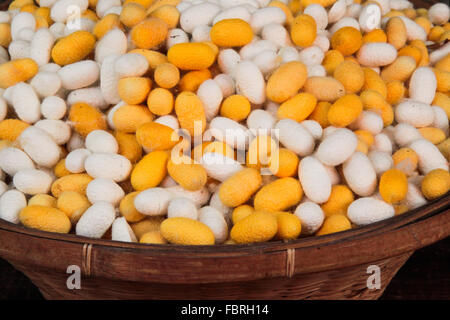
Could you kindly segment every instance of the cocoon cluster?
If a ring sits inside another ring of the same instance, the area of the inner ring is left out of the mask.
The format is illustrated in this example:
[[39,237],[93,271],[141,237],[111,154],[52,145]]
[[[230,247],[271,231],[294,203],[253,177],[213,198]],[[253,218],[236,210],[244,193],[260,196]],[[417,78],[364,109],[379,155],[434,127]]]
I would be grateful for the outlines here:
[[[0,219],[48,232],[73,233],[80,236],[159,245],[195,245],[244,244],[269,241],[291,241],[304,236],[320,236],[374,223],[419,207],[446,195],[450,189],[449,161],[450,157],[449,119],[450,115],[450,7],[442,2],[425,9],[415,7],[408,1],[282,0],[53,0],[29,1],[15,0],[0,16]],[[71,13],[76,8],[82,14],[78,22]]]

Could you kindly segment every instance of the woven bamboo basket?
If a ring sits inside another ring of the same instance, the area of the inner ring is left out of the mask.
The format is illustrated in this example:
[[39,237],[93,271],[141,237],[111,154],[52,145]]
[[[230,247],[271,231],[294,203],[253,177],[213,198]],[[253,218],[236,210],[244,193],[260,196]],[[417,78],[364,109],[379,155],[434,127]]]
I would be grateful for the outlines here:
[[[363,227],[325,236],[305,238],[287,242],[280,241],[248,245],[186,246],[166,245],[146,245],[80,237],[73,235],[62,235],[34,230],[0,220],[0,256],[29,277],[47,299],[378,299],[392,278],[414,251],[450,236],[450,196],[449,194],[422,207],[399,216]],[[81,269],[81,289],[67,289],[68,267],[75,265]],[[368,268],[371,264],[380,267],[381,289],[368,289],[367,282],[369,277]],[[416,1],[418,6],[430,6],[426,1]]]

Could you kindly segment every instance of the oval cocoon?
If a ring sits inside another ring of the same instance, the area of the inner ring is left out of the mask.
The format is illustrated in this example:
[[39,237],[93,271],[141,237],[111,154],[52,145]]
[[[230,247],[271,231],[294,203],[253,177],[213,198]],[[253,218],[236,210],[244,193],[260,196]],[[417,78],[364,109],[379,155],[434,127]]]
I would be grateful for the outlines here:
[[208,2],[204,2],[193,5],[186,9],[181,12],[180,19],[180,25],[183,30],[191,34],[195,27],[201,25],[210,25],[213,21],[214,17],[222,10],[217,4]]
[[265,110],[257,109],[251,112],[247,118],[247,125],[249,129],[255,129],[253,130],[264,129],[271,129],[274,127],[276,120],[274,116]]
[[60,158],[60,148],[47,132],[34,126],[30,126],[23,131],[19,137],[18,140],[23,150],[39,165],[50,168],[50,167],[54,167]]
[[297,154],[301,156],[305,156],[309,155],[313,152],[315,144],[313,136],[302,125],[295,121],[290,119],[282,119],[275,125],[275,129],[279,129],[279,140],[284,146]]
[[173,218],[169,218],[163,221],[160,228],[162,236],[169,242],[174,244],[187,245],[211,245],[215,243],[215,238],[213,233],[210,228],[203,223],[196,220],[191,219],[183,217],[175,217]]
[[129,160],[123,156],[116,154],[96,153],[87,157],[85,163],[85,167],[86,171],[91,177],[96,178],[108,178],[118,182],[124,181],[129,175],[131,171],[131,164]]
[[68,233],[71,228],[71,223],[69,219],[64,212],[52,207],[48,207],[36,205],[28,206],[22,209],[19,216],[22,224],[27,227],[36,229],[44,231],[60,233]]
[[193,201],[187,198],[179,197],[181,198],[174,198],[169,202],[167,214],[168,218],[179,217],[183,217],[192,219],[197,221],[199,215],[197,207]]
[[112,225],[111,235],[111,239],[114,241],[131,242],[137,242],[137,239],[133,231],[130,226],[127,222],[125,218],[126,217],[122,217],[115,219],[115,220]]
[[200,211],[199,217],[199,221],[203,223],[209,227],[213,233],[215,239],[215,243],[219,244],[224,242],[228,236],[228,226],[223,214],[216,209],[210,206],[204,206]]
[[229,207],[235,207],[244,203],[249,200],[252,195],[256,192],[262,183],[262,179],[260,174],[258,170],[250,168],[245,168],[240,171],[236,173],[222,183],[219,190],[219,196],[222,203]]
[[298,61],[293,61],[284,64],[275,71],[269,78],[267,82],[266,92],[269,99],[277,103],[281,103],[292,97],[297,93],[299,89],[303,87],[307,77],[307,70],[304,64]]
[[243,61],[236,66],[235,71],[236,92],[246,97],[251,103],[258,104],[262,104],[265,100],[265,87],[266,87],[263,75],[256,65],[250,61]]
[[396,125],[394,129],[394,140],[397,145],[401,147],[407,146],[409,144],[415,140],[423,138],[419,131],[413,126],[409,124],[405,123],[401,123],[397,125]]
[[315,157],[309,156],[304,158],[300,161],[299,166],[298,173],[300,181],[306,196],[312,201],[318,203],[323,203],[327,201],[330,196],[331,192],[331,181],[327,171],[323,164],[318,160]]
[[11,176],[14,176],[18,171],[26,169],[34,169],[34,163],[26,153],[19,149],[11,147],[7,147],[0,150],[0,168],[6,173]]
[[180,127],[188,131],[191,136],[196,136],[201,135],[204,131],[206,126],[206,122],[205,107],[201,100],[195,93],[184,91],[179,94],[175,100],[175,112],[178,118],[179,123]]
[[231,231],[230,235],[233,240],[238,243],[247,243],[264,242],[269,240],[273,238],[276,234],[278,230],[278,225],[277,220],[274,214],[263,212],[255,212],[244,218],[238,221],[233,227]]
[[197,207],[200,207],[208,202],[210,198],[210,194],[209,189],[205,187],[199,190],[195,191],[190,191],[186,190],[180,186],[178,185],[174,185],[176,186],[167,187],[165,190],[169,191],[174,197],[182,197],[187,198],[191,200],[195,203]]
[[390,169],[382,174],[379,185],[379,191],[384,201],[388,203],[397,203],[403,200],[406,196],[408,187],[408,183],[406,175],[401,171],[397,169]]
[[331,125],[339,127],[345,127],[349,125],[355,121],[361,113],[363,109],[363,105],[360,98],[354,94],[348,94],[340,98],[332,104],[328,112],[328,120]]
[[216,80],[208,79],[201,84],[198,89],[197,94],[198,98],[200,99],[203,104],[204,112],[206,116],[207,121],[210,121],[218,114],[221,103],[223,99],[223,95],[222,90]]
[[137,129],[136,134],[136,138],[139,144],[146,149],[150,151],[157,150],[165,150],[173,148],[178,142],[179,138],[176,132],[170,127],[166,125],[155,122],[150,122],[142,125]]
[[119,148],[118,144],[116,140],[113,135],[106,131],[102,130],[92,130],[87,136],[85,141],[85,145],[87,149],[94,153],[117,153]]
[[427,104],[431,104],[434,98],[437,86],[437,80],[432,68],[426,67],[418,67],[413,73],[410,80],[409,87],[409,94],[410,98]]
[[27,201],[25,195],[21,192],[17,190],[9,190],[4,192],[0,198],[0,218],[7,221],[15,224],[19,224],[19,214],[22,209],[27,206]]
[[409,147],[415,151],[419,159],[419,168],[422,173],[426,174],[435,169],[440,169],[449,170],[448,162],[436,146],[427,140],[423,139],[419,139],[412,142]]
[[375,171],[377,175],[381,175],[382,174],[386,171],[392,168],[394,164],[391,156],[388,152],[378,151],[374,150],[374,151],[369,152],[368,156],[371,161]]
[[320,206],[313,202],[307,201],[300,204],[296,209],[294,213],[301,221],[301,228],[302,234],[310,235],[316,232],[321,226],[324,220],[325,216]]
[[320,144],[317,150],[317,154],[316,155],[319,160],[326,165],[331,166],[336,166],[341,164],[351,157],[351,155],[355,152],[358,142],[356,135],[350,130],[345,128],[341,128],[336,130],[325,138]]
[[139,191],[158,186],[167,174],[167,163],[169,156],[168,152],[162,151],[153,151],[148,154],[141,159],[136,165],[133,169],[131,176],[131,183],[134,189]]
[[84,148],[80,148],[72,151],[66,156],[65,161],[65,166],[68,171],[72,173],[81,173],[85,171],[85,167],[84,165],[86,158],[90,156],[92,153],[88,150]]
[[167,167],[168,172],[173,179],[185,189],[190,191],[194,191],[199,190],[204,187],[207,181],[207,174],[204,168],[200,164],[196,163],[189,157],[185,156],[180,158],[176,160],[171,158],[168,162]]
[[282,211],[296,205],[301,200],[303,193],[302,187],[297,179],[289,177],[276,180],[266,185],[255,194],[254,205],[255,210],[268,211]]
[[78,89],[82,88],[87,87],[95,82],[99,79],[100,73],[100,67],[96,62],[89,60],[82,61],[67,65],[61,68],[57,73],[61,80],[62,85],[65,89],[72,90]]
[[246,149],[251,138],[251,132],[247,128],[236,121],[230,119],[225,117],[215,117],[210,123],[208,132],[217,140],[224,142],[228,145],[233,148],[242,149]]
[[304,88],[305,92],[311,93],[320,101],[327,101],[332,102],[345,95],[345,88],[339,81],[332,77],[315,76],[313,77],[309,77],[305,83]]
[[171,192],[163,188],[150,188],[139,193],[134,200],[134,204],[137,210],[141,213],[147,215],[154,216],[159,215],[163,215],[167,213],[169,203],[173,196]]
[[397,52],[395,48],[391,44],[379,42],[364,43],[357,54],[357,58],[359,63],[364,66],[372,67],[376,67],[385,66],[394,62],[397,56]]
[[50,189],[51,185],[53,181],[52,177],[47,173],[41,170],[33,169],[26,169],[17,172],[14,176],[13,181],[15,187],[20,191],[26,194],[32,195],[39,194],[46,194]]
[[360,152],[355,152],[343,165],[343,173],[348,185],[352,190],[354,192],[360,196],[367,196],[371,195],[375,191],[377,184],[377,178],[376,173],[369,158],[364,154]]
[[13,87],[12,90],[11,104],[13,105],[14,110],[19,118],[23,121],[31,124],[37,122],[40,118],[40,102],[39,98],[34,89],[31,85],[26,83],[20,82]]
[[91,181],[88,185],[86,191],[86,195],[91,203],[95,203],[100,201],[104,202],[108,202],[112,204],[112,205],[116,207],[125,195],[125,193],[120,186],[111,179],[102,178],[98,178]]
[[169,62],[173,64],[180,69],[185,70],[200,70],[208,68],[214,63],[215,59],[215,54],[211,47],[206,44],[202,43],[180,43],[173,45],[168,51],[167,56]]
[[219,181],[224,181],[243,168],[241,164],[235,160],[229,157],[223,155],[219,153],[211,152],[207,152],[202,156],[201,161],[202,166],[204,167],[209,177],[210,177]]
[[43,130],[52,137],[52,138],[58,145],[62,145],[68,142],[72,134],[70,126],[65,122],[61,120],[44,119],[39,121],[35,123],[35,127],[39,128]]
[[422,102],[410,99],[408,99],[398,105],[395,109],[395,117],[398,123],[406,123],[411,125],[417,128],[430,126],[434,120],[434,112],[432,108],[428,105]]
[[62,192],[67,191],[75,191],[84,194],[86,190],[87,186],[92,179],[92,177],[87,174],[69,174],[62,177],[58,179],[52,184],[51,191],[55,197],[59,197]]
[[240,19],[225,19],[215,23],[211,30],[210,34],[212,42],[221,47],[238,47],[243,46],[251,42],[253,36],[253,32],[250,26],[247,22]]
[[93,238],[101,238],[114,222],[116,214],[115,210],[111,203],[105,202],[96,202],[91,206],[87,209],[81,217],[76,226],[76,234],[82,236]]
[[278,119],[291,119],[300,122],[304,120],[312,113],[315,108],[317,103],[317,99],[313,95],[309,93],[302,92],[302,93],[297,94],[293,97],[282,103],[278,109],[277,114]]

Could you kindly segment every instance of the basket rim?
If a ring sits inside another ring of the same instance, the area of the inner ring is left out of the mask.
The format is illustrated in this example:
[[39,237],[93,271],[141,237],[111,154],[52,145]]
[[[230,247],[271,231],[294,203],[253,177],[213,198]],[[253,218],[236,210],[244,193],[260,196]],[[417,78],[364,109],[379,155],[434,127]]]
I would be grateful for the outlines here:
[[310,236],[285,242],[281,241],[274,241],[246,244],[187,245],[165,244],[145,244],[137,242],[123,242],[106,239],[97,239],[80,236],[73,234],[62,234],[38,230],[29,228],[22,225],[16,224],[0,219],[0,230],[24,234],[36,238],[42,238],[71,243],[76,244],[90,244],[107,248],[128,249],[137,249],[143,251],[199,252],[208,253],[214,253],[238,251],[248,250],[255,251],[272,251],[285,250],[289,248],[312,247],[312,246],[323,245],[344,241],[351,241],[357,237],[366,236],[374,233],[390,231],[428,218],[443,212],[450,208],[450,192],[443,196],[429,202],[425,205],[396,216],[371,224],[328,235],[318,236]]

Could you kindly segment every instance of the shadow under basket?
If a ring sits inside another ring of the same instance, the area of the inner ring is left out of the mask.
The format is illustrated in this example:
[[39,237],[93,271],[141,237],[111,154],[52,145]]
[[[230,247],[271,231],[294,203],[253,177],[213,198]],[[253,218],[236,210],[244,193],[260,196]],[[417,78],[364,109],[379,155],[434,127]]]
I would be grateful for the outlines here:
[[[46,298],[51,299],[376,299],[381,295],[392,278],[415,250],[440,240],[450,235],[450,194],[416,210],[367,226],[325,236],[304,238],[288,242],[281,241],[246,245],[190,246],[166,245],[148,245],[118,242],[37,231],[0,220],[0,255],[32,280]],[[69,266],[78,266],[81,271],[81,289],[68,290],[67,281],[71,273]],[[379,267],[381,288],[371,289],[369,277],[373,274],[373,265]]]
[[[304,238],[284,243],[280,241],[247,245],[190,246],[164,245],[149,245],[117,242],[50,233],[34,230],[0,220],[0,255],[32,280],[46,298],[51,299],[376,299],[380,297],[392,278],[415,250],[450,236],[450,194],[422,207],[399,216],[367,226],[325,236]],[[70,275],[70,266],[78,266],[81,273],[81,289],[68,289],[67,282]],[[380,288],[371,289],[367,286],[374,269],[380,272]],[[415,7],[428,7],[437,1],[414,0]],[[6,9],[5,1],[0,1],[0,8]]]

